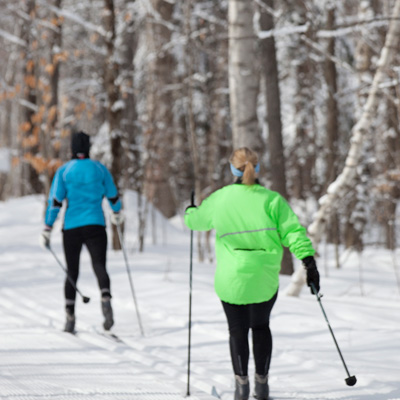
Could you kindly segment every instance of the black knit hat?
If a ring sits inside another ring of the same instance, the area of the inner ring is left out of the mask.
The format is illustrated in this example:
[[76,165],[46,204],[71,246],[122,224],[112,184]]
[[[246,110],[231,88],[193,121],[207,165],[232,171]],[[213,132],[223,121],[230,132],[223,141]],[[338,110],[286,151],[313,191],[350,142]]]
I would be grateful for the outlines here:
[[74,133],[72,136],[71,142],[72,158],[89,158],[90,142],[90,138],[86,133],[82,132],[77,132],[79,133]]

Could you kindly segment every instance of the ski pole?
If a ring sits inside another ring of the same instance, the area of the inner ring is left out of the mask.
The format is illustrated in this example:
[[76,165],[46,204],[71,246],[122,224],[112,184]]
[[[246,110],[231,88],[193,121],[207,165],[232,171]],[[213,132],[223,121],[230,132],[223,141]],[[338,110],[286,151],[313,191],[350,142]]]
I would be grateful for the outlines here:
[[121,231],[120,224],[116,224],[117,230],[118,235],[121,246],[123,253],[126,267],[129,279],[130,286],[133,299],[135,306],[136,313],[142,337],[143,335],[144,337],[144,331],[142,325],[137,302],[136,298],[130,269],[126,252],[122,240],[122,235]]
[[[189,310],[188,333],[188,355],[187,378],[187,391],[186,396],[190,396],[190,371],[191,351],[191,330],[192,298],[192,275],[193,267],[192,269],[193,262],[192,264],[193,256],[193,229],[190,232],[190,259],[189,294]],[[194,206],[194,196],[195,194],[193,189],[191,196],[191,206]]]
[[76,292],[81,296],[82,300],[84,303],[88,303],[90,300],[90,298],[83,295],[77,287],[75,282],[73,280],[69,274],[67,269],[66,269],[50,246],[49,244],[47,247],[47,248],[53,255],[57,262],[58,263],[65,273],[68,280]]
[[331,327],[325,311],[322,305],[321,299],[322,295],[319,295],[313,283],[311,283],[311,286],[313,291],[316,296],[322,311],[333,339],[341,359],[345,369],[348,376],[345,380],[346,384],[349,386],[353,386],[356,384],[357,380],[355,376],[351,376],[347,367],[345,361],[341,352],[338,344]]

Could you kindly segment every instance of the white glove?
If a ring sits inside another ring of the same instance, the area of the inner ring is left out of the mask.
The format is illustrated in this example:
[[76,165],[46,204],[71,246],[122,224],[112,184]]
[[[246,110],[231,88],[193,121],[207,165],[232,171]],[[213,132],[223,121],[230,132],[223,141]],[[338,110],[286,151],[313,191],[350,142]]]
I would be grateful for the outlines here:
[[112,224],[118,226],[122,224],[124,220],[124,217],[122,213],[120,212],[112,212],[111,215],[110,219]]
[[51,228],[51,227],[46,226],[42,232],[39,239],[40,246],[46,249],[48,249],[50,246]]

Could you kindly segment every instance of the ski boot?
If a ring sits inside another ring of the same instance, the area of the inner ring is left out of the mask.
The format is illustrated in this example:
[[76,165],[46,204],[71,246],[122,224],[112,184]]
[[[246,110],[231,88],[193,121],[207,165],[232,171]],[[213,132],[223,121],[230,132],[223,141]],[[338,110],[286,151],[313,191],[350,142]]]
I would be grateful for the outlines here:
[[103,326],[106,331],[110,330],[114,323],[113,316],[113,312],[111,304],[111,298],[107,296],[102,298],[102,304],[101,302],[102,308],[102,312],[105,318],[103,325]]
[[248,376],[243,376],[235,375],[235,393],[234,400],[248,400],[250,391],[249,385],[249,381]]
[[269,400],[269,396],[268,375],[260,375],[256,373],[255,376],[255,382],[254,397],[258,400]]
[[67,309],[66,312],[66,321],[64,330],[65,332],[74,333],[75,327],[75,323],[76,319],[75,318],[75,314],[71,311]]

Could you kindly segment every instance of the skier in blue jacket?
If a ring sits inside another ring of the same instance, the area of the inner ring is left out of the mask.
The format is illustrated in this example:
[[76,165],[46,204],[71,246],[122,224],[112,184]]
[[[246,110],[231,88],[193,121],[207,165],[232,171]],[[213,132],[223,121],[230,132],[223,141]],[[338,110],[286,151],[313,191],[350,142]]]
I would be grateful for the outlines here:
[[112,210],[111,221],[114,225],[122,223],[121,203],[116,186],[110,173],[104,165],[89,158],[90,142],[89,136],[85,132],[73,133],[71,143],[72,159],[57,170],[51,186],[45,218],[45,227],[41,235],[40,241],[43,247],[50,248],[50,237],[53,225],[65,199],[67,205],[65,213],[63,229],[63,243],[68,273],[71,279],[75,284],[75,288],[67,278],[64,287],[66,312],[65,332],[74,332],[75,326],[75,315],[76,283],[78,278],[80,254],[84,244],[88,249],[101,293],[102,303],[102,311],[105,318],[104,329],[109,330],[114,324],[111,300],[110,279],[106,269],[107,236],[105,226],[105,219],[102,207],[103,197],[107,198]]

